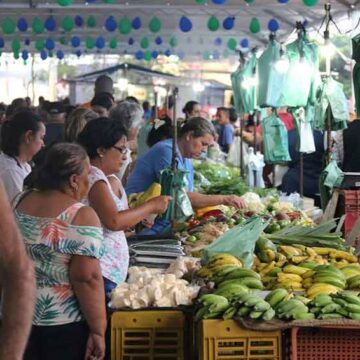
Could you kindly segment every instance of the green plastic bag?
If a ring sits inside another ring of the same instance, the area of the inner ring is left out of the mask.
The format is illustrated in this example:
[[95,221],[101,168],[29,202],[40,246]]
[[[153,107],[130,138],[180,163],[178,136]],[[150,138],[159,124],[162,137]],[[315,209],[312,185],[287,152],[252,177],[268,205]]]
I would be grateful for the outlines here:
[[282,72],[277,69],[276,64],[280,57],[280,52],[281,46],[276,40],[271,40],[268,46],[258,60],[258,78],[260,79],[258,89],[257,102],[260,107],[280,107],[285,102],[282,98],[282,90],[286,77],[286,72]]
[[283,122],[273,113],[268,117],[263,120],[261,124],[264,143],[264,156],[265,162],[269,164],[278,163],[282,163],[287,162],[291,160],[289,153],[288,144],[288,137],[286,128]]
[[243,65],[240,65],[238,69],[231,75],[232,86],[234,95],[234,104],[236,109],[239,114],[251,113],[255,110],[256,106],[256,83],[253,81],[256,76],[257,59],[254,53],[249,60]]
[[189,173],[186,171],[177,169],[175,173],[172,168],[167,168],[162,171],[160,179],[161,189],[161,195],[168,195],[173,197],[173,200],[171,201],[167,210],[161,217],[162,219],[170,221],[173,220],[180,222],[186,221],[187,219],[193,215],[193,211],[191,203],[187,194],[186,187],[186,175]]
[[347,128],[347,121],[349,118],[349,114],[347,100],[343,90],[343,85],[336,81],[332,77],[328,77],[330,78],[325,79],[321,88],[318,93],[317,97],[317,101],[315,105],[315,117],[314,128],[321,130],[326,130],[326,126],[328,114],[327,111],[330,106],[331,113],[331,130],[342,130]]
[[253,257],[256,243],[267,224],[263,222],[260,217],[254,217],[244,224],[236,226],[222,235],[214,242],[204,249],[203,254],[203,260],[206,264],[214,254],[221,253],[229,253],[241,259],[244,268],[251,268],[253,264]]
[[320,189],[321,205],[323,210],[325,209],[330,199],[331,194],[334,188],[340,186],[344,178],[344,174],[340,168],[338,167],[335,155],[333,155],[330,162],[321,174],[320,179]]
[[283,103],[282,106],[299,107],[306,107],[308,102],[313,103],[315,102],[315,96],[320,77],[318,69],[319,67],[319,62],[318,49],[317,45],[309,41],[306,35],[304,33],[298,37],[298,39],[286,46],[286,55],[289,60],[289,69],[286,75],[286,79],[283,86],[281,99]]

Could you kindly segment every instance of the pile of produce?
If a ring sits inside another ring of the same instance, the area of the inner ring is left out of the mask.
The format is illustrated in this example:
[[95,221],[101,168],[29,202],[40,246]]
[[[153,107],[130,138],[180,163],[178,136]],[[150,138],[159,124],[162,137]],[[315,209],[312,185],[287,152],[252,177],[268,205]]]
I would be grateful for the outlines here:
[[128,272],[129,276],[126,282],[120,285],[112,292],[110,306],[116,309],[125,308],[138,309],[148,307],[174,307],[182,305],[191,305],[198,295],[201,286],[191,283],[181,278],[198,266],[196,261],[179,258],[176,263],[171,265],[166,273],[159,269],[151,269],[144,267],[130,267]]

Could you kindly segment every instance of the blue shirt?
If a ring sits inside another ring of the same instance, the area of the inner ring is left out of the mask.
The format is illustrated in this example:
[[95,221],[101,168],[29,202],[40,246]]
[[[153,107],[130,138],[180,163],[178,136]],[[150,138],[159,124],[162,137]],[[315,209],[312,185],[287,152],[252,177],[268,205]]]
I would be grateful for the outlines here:
[[[171,166],[172,156],[172,139],[167,139],[156,144],[143,156],[138,159],[134,169],[129,176],[127,181],[126,192],[128,194],[137,193],[145,191],[155,182],[160,182],[160,175],[161,171]],[[187,178],[187,190],[192,192],[194,187],[194,174],[191,159],[183,158],[178,148],[177,150],[177,164],[179,169],[188,171]]]
[[218,144],[219,142],[220,147],[223,152],[228,153],[228,145],[230,145],[233,143],[234,137],[234,129],[232,125],[230,124],[224,124],[226,125],[222,125],[220,130]]

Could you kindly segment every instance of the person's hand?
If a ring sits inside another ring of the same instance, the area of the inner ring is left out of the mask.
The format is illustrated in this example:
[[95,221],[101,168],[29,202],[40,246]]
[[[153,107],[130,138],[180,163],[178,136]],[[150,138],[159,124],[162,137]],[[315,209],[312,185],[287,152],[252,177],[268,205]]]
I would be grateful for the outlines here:
[[103,360],[105,356],[105,337],[97,334],[91,333],[90,332],[86,347],[85,359],[83,360]]
[[244,200],[240,197],[235,195],[227,195],[229,196],[224,196],[223,205],[234,207],[237,209],[243,209],[245,208],[245,204]]
[[152,211],[150,211],[154,214],[160,214],[164,213],[167,209],[172,198],[171,196],[159,196],[152,199],[148,202],[151,207]]

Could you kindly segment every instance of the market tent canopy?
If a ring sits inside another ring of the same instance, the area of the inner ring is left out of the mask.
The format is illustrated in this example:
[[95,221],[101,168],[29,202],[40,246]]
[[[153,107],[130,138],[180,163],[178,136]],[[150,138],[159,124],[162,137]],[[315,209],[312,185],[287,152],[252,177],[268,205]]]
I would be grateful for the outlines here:
[[[210,0],[201,6],[196,0],[120,0],[107,4],[99,0],[86,2],[82,0],[74,0],[72,5],[64,7],[58,5],[56,0],[1,0],[0,5],[0,52],[2,47],[1,40],[5,40],[3,49],[7,51],[21,51],[25,49],[30,52],[45,50],[50,52],[77,53],[97,53],[134,54],[139,60],[155,58],[159,53],[176,54],[181,57],[192,56],[200,56],[217,59],[226,50],[231,53],[239,45],[244,47],[263,46],[268,40],[269,28],[276,29],[279,38],[284,39],[292,32],[297,21],[306,21],[309,30],[317,30],[324,16],[323,6],[328,0],[318,0],[317,6],[305,6],[302,0],[292,0],[284,4],[276,0],[255,0],[251,5],[242,0],[226,0],[224,5],[216,5]],[[347,16],[351,3],[346,0],[339,0],[332,3],[332,13],[334,21]]]

